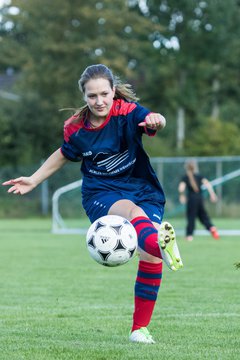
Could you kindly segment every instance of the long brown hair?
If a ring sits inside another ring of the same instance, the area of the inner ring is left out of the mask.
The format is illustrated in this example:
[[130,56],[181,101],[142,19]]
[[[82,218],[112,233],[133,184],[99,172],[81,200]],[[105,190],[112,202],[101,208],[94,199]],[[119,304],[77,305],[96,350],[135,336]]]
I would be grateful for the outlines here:
[[185,163],[185,167],[186,171],[190,184],[192,187],[194,191],[194,192],[198,193],[200,190],[196,181],[194,175],[195,174],[198,172],[198,168],[197,163],[195,160],[190,160]]
[[[124,99],[128,101],[137,101],[139,100],[133,90],[131,85],[127,83],[122,83],[119,77],[113,75],[112,71],[106,66],[101,64],[92,65],[87,67],[82,74],[78,82],[79,88],[84,95],[85,91],[85,86],[88,81],[92,79],[97,79],[102,78],[108,80],[112,89],[115,87],[115,94],[114,99]],[[89,109],[87,104],[77,109],[61,109],[64,110],[75,110],[74,118],[74,122],[80,120],[78,119],[83,118],[87,115]]]

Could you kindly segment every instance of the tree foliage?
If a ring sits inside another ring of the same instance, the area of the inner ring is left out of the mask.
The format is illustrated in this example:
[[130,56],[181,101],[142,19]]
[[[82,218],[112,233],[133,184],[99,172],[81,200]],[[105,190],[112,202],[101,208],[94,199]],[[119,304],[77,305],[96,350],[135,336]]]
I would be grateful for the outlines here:
[[240,154],[239,129],[236,124],[229,122],[225,122],[218,119],[210,118],[204,122],[204,124],[194,129],[191,135],[187,138],[185,146],[190,151],[192,156],[212,156],[216,155],[216,148],[218,152],[217,155],[226,156],[230,154]]
[[227,146],[224,137],[226,121],[235,124],[227,130],[231,133],[240,128],[239,113],[239,52],[240,32],[238,22],[240,10],[237,0],[222,1],[154,0],[143,2],[135,0],[124,1],[120,0],[89,1],[37,0],[28,1],[12,0],[10,5],[2,8],[0,24],[1,48],[0,73],[11,67],[18,76],[15,86],[12,90],[21,96],[21,102],[12,102],[0,99],[1,105],[0,125],[2,130],[0,159],[4,163],[28,163],[44,157],[61,144],[63,121],[70,113],[59,113],[59,108],[70,107],[79,107],[82,103],[82,96],[76,83],[81,73],[87,65],[95,63],[104,63],[123,79],[133,84],[142,103],[153,111],[159,111],[168,118],[168,126],[153,142],[146,141],[147,150],[151,156],[179,155],[176,145],[176,113],[179,106],[184,108],[186,115],[186,128],[183,155],[200,155],[203,151],[200,137],[204,136],[205,143],[212,144],[212,134],[206,130],[209,126],[209,117],[214,118],[212,126],[219,135],[218,141],[212,146],[205,147],[204,154],[235,154],[239,151],[238,146]]

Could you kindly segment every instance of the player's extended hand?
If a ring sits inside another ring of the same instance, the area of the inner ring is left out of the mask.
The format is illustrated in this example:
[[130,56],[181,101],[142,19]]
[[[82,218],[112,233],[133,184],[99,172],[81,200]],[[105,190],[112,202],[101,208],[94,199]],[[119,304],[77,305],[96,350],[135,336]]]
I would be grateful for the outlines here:
[[153,130],[159,130],[164,128],[166,124],[166,120],[161,114],[157,113],[150,113],[145,119],[145,120],[137,125],[145,127],[152,129]]
[[18,178],[9,180],[4,182],[2,185],[7,186],[12,186],[8,189],[8,193],[18,194],[23,195],[29,192],[35,188],[36,186],[36,185],[31,178],[32,177],[20,177]]
[[216,203],[218,200],[218,198],[216,194],[214,193],[210,195],[210,201],[214,203]]

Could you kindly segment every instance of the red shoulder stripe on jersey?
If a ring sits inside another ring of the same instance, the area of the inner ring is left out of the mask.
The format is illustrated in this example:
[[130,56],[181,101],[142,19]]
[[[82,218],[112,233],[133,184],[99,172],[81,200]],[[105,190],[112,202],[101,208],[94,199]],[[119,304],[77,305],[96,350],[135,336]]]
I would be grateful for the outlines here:
[[130,113],[136,108],[137,104],[133,102],[134,103],[125,101],[127,100],[121,99],[116,99],[114,101],[111,111],[112,109],[112,113],[111,115],[115,116],[122,115],[126,115]]
[[68,141],[70,136],[75,132],[79,130],[79,129],[83,127],[83,124],[81,118],[79,121],[77,115],[74,115],[68,119],[64,122],[64,140],[67,141]]

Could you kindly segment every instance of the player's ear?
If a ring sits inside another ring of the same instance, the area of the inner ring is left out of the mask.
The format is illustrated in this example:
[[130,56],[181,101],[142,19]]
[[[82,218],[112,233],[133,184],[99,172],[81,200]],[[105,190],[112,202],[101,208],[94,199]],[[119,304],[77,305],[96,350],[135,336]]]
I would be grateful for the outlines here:
[[116,87],[114,85],[113,87],[113,98],[115,95],[116,91]]

